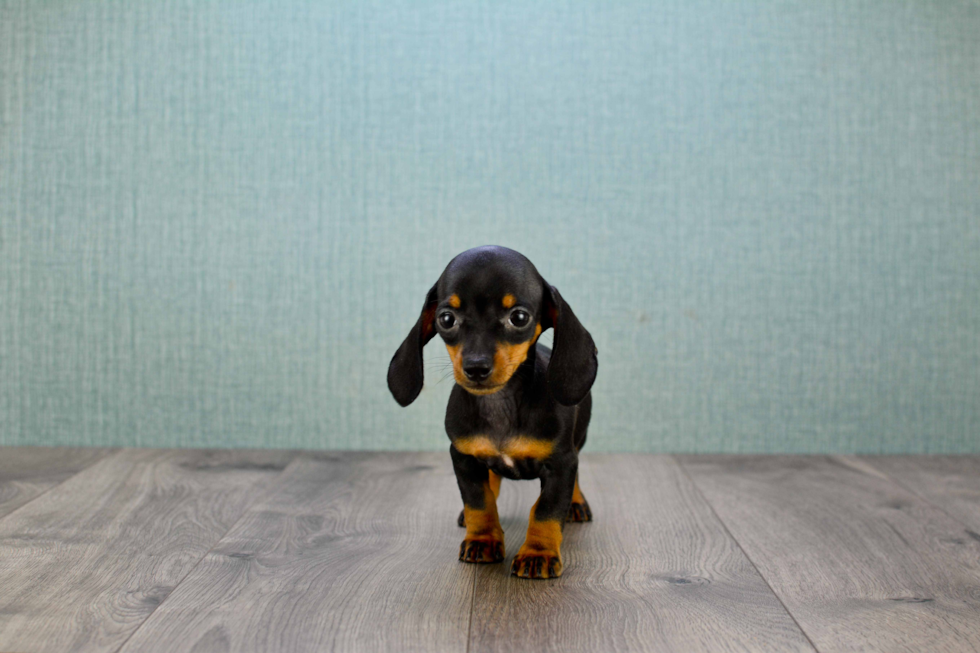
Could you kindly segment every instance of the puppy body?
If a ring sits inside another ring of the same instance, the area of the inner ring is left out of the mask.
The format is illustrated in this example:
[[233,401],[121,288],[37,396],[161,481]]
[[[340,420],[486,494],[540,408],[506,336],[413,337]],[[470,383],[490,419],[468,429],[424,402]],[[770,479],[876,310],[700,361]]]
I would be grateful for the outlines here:
[[552,350],[536,343],[505,386],[498,392],[485,396],[471,395],[459,384],[453,388],[447,409],[445,425],[454,451],[480,458],[492,472],[501,477],[515,480],[540,478],[555,466],[577,466],[577,453],[584,444],[591,411],[591,396],[587,395],[579,404],[565,407],[553,399],[547,390],[547,370]]
[[[393,358],[388,373],[389,388],[399,404],[408,405],[417,397],[423,383],[422,346],[437,333],[443,338],[453,363],[456,382],[450,397],[445,422],[454,467],[464,506],[459,522],[468,530],[460,549],[460,559],[467,562],[500,562],[504,556],[503,535],[495,507],[501,479],[541,479],[541,494],[531,511],[527,536],[513,563],[512,572],[521,577],[546,578],[562,575],[561,531],[565,520],[590,521],[590,509],[577,484],[578,452],[584,444],[591,411],[590,389],[597,371],[597,353],[591,337],[555,288],[549,285],[523,255],[502,247],[481,247],[462,253],[451,262],[428,294],[418,321]],[[555,329],[554,352],[536,342],[542,330]]]

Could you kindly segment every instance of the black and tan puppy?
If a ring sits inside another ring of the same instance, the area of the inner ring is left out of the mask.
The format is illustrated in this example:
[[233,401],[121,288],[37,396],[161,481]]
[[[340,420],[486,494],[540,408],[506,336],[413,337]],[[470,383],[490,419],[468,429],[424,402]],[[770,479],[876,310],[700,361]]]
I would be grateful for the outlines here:
[[[453,464],[464,505],[459,524],[467,529],[460,549],[460,561],[489,564],[504,559],[504,536],[495,506],[501,479],[541,479],[541,494],[531,511],[526,539],[513,561],[512,574],[527,578],[555,578],[562,574],[561,542],[564,521],[591,521],[591,511],[577,483],[578,453],[585,441],[591,410],[590,389],[597,374],[597,351],[593,340],[556,289],[545,281],[527,257],[504,247],[489,246],[467,250],[453,259],[427,295],[419,319],[393,357],[387,378],[390,391],[401,406],[412,404],[423,386],[423,346],[438,332],[449,351],[456,383],[451,393],[445,421]],[[543,330],[554,328],[554,351],[535,343]]]

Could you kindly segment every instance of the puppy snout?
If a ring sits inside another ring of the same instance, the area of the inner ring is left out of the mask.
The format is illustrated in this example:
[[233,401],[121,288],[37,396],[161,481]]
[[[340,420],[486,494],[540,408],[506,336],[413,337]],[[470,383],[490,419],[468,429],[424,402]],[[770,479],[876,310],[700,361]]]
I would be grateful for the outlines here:
[[463,360],[463,371],[466,377],[472,381],[481,381],[485,380],[490,376],[492,369],[492,360],[487,357],[474,357]]

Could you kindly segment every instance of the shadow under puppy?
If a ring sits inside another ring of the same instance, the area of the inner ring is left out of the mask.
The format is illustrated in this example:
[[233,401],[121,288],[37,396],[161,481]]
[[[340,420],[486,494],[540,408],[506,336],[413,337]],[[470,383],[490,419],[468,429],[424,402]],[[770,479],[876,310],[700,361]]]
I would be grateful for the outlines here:
[[[495,507],[501,479],[541,479],[541,495],[532,509],[525,541],[513,561],[511,573],[524,578],[555,578],[562,574],[561,542],[564,521],[591,521],[591,512],[577,482],[578,452],[584,444],[591,411],[590,389],[597,374],[597,351],[593,340],[556,289],[547,283],[529,260],[517,252],[503,247],[489,246],[467,250],[453,259],[428,293],[420,317],[391,360],[387,378],[389,389],[398,403],[405,407],[416,399],[423,385],[423,346],[438,333],[448,348],[456,383],[451,392],[445,421],[453,464],[464,505],[459,524],[467,529],[458,557],[465,562],[492,563],[504,560],[504,536]],[[554,351],[536,343],[541,332],[554,328]]]

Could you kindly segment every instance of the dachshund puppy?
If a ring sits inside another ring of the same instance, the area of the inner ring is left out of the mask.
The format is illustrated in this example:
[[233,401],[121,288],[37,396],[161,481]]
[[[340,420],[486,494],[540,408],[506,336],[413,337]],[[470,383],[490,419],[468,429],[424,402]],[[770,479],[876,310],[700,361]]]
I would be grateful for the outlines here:
[[[423,386],[423,346],[438,333],[443,338],[451,359],[455,381],[448,404],[445,425],[451,444],[450,451],[464,507],[458,522],[467,529],[458,557],[462,562],[493,563],[504,560],[504,536],[495,507],[501,479],[541,479],[541,494],[531,510],[526,539],[513,561],[512,574],[526,578],[556,578],[562,574],[561,542],[564,521],[591,521],[591,511],[577,481],[578,453],[585,441],[591,410],[590,390],[597,373],[597,351],[590,333],[582,326],[557,289],[547,283],[527,257],[504,247],[488,246],[467,250],[453,259],[427,295],[419,319],[393,357],[387,375],[389,390],[401,406],[413,403]],[[554,351],[536,343],[541,332],[554,328]]]

